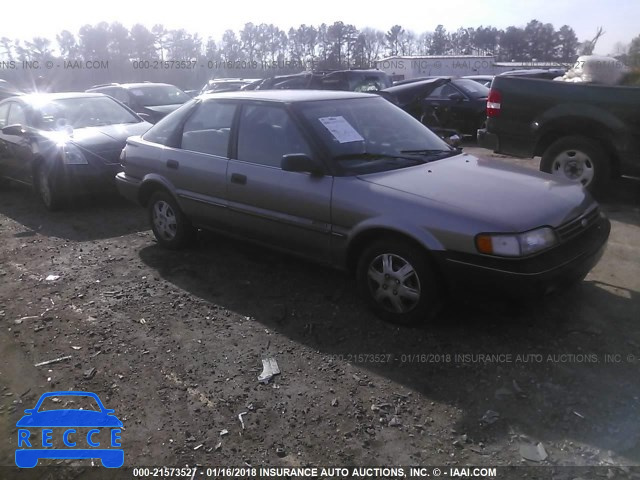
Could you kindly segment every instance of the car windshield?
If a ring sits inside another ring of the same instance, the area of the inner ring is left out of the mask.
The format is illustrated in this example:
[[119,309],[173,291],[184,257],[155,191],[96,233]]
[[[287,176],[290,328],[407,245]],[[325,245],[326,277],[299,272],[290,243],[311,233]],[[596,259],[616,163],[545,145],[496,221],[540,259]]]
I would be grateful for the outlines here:
[[455,85],[459,88],[465,93],[471,97],[476,98],[488,97],[489,92],[489,88],[473,80],[469,79],[458,79],[454,81]]
[[458,153],[422,124],[405,112],[381,97],[370,97],[357,99],[308,102],[297,105],[301,114],[316,134],[328,148],[335,164],[341,172],[347,175],[370,173],[407,167],[453,155]]
[[132,88],[129,90],[132,96],[135,97],[138,102],[144,106],[157,106],[183,104],[192,98],[181,90],[172,85],[145,85]]
[[141,120],[115,100],[106,96],[98,96],[94,97],[81,97],[52,100],[41,104],[37,102],[33,106],[36,113],[35,126],[41,130],[54,131],[70,126],[74,129],[108,125],[132,123],[139,123]]

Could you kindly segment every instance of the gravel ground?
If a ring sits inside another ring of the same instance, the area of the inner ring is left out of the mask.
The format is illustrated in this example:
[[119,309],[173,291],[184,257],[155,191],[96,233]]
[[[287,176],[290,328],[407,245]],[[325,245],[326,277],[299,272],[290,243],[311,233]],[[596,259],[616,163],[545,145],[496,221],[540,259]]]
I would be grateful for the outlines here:
[[[82,390],[95,392],[124,422],[125,465],[293,466],[314,465],[501,465],[604,466],[604,478],[628,478],[634,471],[618,467],[640,465],[640,207],[640,181],[618,180],[603,206],[613,223],[606,255],[580,286],[520,308],[489,301],[455,299],[437,322],[418,328],[399,328],[379,321],[360,303],[351,277],[299,260],[203,233],[196,246],[184,252],[166,252],[156,245],[143,210],[115,197],[88,198],[63,212],[46,213],[28,189],[13,185],[0,191],[0,373],[1,465],[12,465],[17,439],[16,421],[45,391]],[[282,372],[266,384],[258,383],[263,358],[274,357]],[[66,356],[70,359],[37,368],[33,364]],[[535,167],[535,161],[505,160]],[[470,146],[466,152],[488,154]]]

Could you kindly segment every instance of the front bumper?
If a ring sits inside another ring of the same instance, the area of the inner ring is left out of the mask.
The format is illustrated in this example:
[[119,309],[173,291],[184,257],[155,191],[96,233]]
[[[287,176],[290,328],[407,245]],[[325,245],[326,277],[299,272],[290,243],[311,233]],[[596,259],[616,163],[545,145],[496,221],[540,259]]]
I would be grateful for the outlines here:
[[115,180],[116,186],[119,193],[125,198],[130,201],[134,203],[139,203],[139,189],[141,184],[140,180],[126,175],[124,172],[121,172],[116,175]]
[[448,282],[451,292],[467,293],[471,291],[493,296],[497,295],[515,298],[531,298],[541,296],[563,288],[582,280],[599,261],[604,252],[611,227],[609,220],[602,216],[584,231],[572,238],[549,250],[529,257],[517,259],[493,257],[454,252],[444,252],[437,256],[438,263]]
[[111,191],[115,189],[114,181],[115,175],[122,171],[121,164],[106,164],[102,165],[88,164],[80,165],[65,165],[58,171],[58,176],[65,188],[74,193],[90,193],[98,191]]

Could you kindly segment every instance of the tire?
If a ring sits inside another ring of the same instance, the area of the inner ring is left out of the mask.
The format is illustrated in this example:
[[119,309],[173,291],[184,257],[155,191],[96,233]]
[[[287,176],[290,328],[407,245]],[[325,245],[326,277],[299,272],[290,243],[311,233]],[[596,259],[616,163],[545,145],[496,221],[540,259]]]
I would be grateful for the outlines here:
[[592,193],[596,195],[602,194],[606,189],[611,175],[610,165],[606,153],[597,142],[582,136],[569,136],[561,138],[550,145],[543,154],[539,170],[570,180],[580,183]]
[[50,211],[55,211],[60,209],[64,203],[64,199],[62,189],[57,175],[55,169],[49,166],[43,162],[36,168],[34,176],[34,186],[39,197],[44,206]]
[[158,242],[162,247],[174,250],[184,248],[194,239],[196,231],[182,211],[173,197],[168,192],[160,190],[152,194],[148,203],[149,220],[154,234]]
[[[442,294],[435,267],[425,251],[403,240],[391,239],[384,239],[371,244],[360,256],[356,272],[359,290],[365,300],[378,316],[389,322],[401,325],[412,325],[433,320],[442,308]],[[404,278],[399,277],[404,273]]]

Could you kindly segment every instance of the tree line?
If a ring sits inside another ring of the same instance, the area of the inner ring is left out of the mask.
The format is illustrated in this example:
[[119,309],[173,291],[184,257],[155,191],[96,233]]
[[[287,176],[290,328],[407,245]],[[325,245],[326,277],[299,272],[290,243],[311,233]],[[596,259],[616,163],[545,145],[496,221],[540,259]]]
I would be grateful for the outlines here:
[[579,51],[581,44],[572,28],[566,24],[556,31],[552,24],[532,20],[524,27],[513,26],[503,29],[487,26],[464,28],[449,32],[440,24],[434,31],[418,34],[394,24],[387,32],[371,28],[358,29],[353,25],[338,21],[330,25],[302,25],[285,31],[272,24],[259,24],[247,23],[240,31],[226,30],[218,41],[212,38],[205,39],[184,29],[168,29],[159,24],[150,29],[139,23],[128,29],[119,22],[82,26],[77,34],[64,30],[57,35],[55,41],[40,36],[26,41],[4,37],[0,38],[0,55],[7,60],[29,61],[34,60],[44,61],[57,57],[91,59],[136,59],[187,60],[204,58],[222,61],[270,61],[285,60],[300,61],[313,59],[324,62],[328,68],[346,66],[360,67],[369,65],[384,56],[405,55],[438,55],[491,54],[504,61],[572,61]]
[[[246,23],[240,31],[226,30],[220,39],[204,38],[185,29],[168,29],[158,23],[150,29],[141,24],[135,24],[129,29],[118,22],[82,26],[76,34],[65,29],[56,35],[55,41],[42,37],[25,40],[0,37],[0,61],[39,62],[60,59],[91,60],[110,60],[110,74],[97,72],[88,73],[92,80],[111,81],[130,81],[135,75],[154,80],[158,72],[133,72],[130,63],[137,61],[208,61],[216,64],[246,62],[251,65],[266,62],[303,66],[310,65],[320,69],[375,67],[375,61],[387,56],[404,55],[493,55],[498,61],[527,61],[572,63],[577,55],[593,51],[594,41],[579,41],[574,30],[566,24],[556,30],[552,24],[532,20],[523,27],[513,26],[504,29],[488,26],[447,31],[441,24],[434,31],[417,34],[398,25],[393,25],[387,32],[371,28],[360,28],[337,20],[334,24],[304,25],[286,31],[275,25]],[[241,73],[222,69],[215,72],[191,72],[189,83],[202,81],[202,77],[221,76],[264,76],[264,72],[254,71]],[[168,72],[162,72],[165,78]]]

